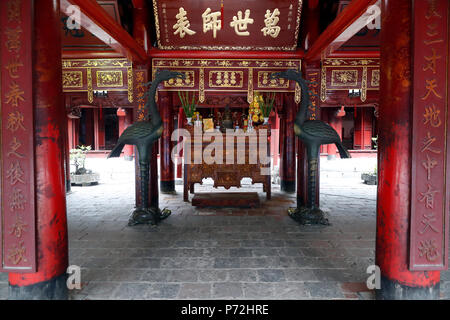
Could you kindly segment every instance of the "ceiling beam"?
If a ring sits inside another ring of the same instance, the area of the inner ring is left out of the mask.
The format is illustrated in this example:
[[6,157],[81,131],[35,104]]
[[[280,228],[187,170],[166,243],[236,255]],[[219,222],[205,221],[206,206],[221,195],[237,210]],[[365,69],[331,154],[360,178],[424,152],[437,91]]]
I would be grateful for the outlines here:
[[326,57],[335,51],[353,36],[380,14],[380,10],[368,10],[369,7],[377,3],[377,0],[353,0],[335,19],[325,30],[313,44],[305,55],[305,60],[310,61],[316,61]]
[[149,58],[145,51],[122,26],[115,21],[95,0],[61,0],[61,11],[66,14],[68,7],[72,5],[78,6],[81,12],[80,21],[81,26],[90,32],[113,49],[136,64],[144,64],[148,62]]

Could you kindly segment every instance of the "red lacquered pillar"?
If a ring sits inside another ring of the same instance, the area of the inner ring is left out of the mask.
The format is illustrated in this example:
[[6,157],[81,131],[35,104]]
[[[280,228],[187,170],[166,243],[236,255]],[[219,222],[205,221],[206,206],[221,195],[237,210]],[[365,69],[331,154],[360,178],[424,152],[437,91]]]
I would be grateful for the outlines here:
[[159,108],[161,117],[164,125],[162,135],[160,139],[160,191],[163,193],[170,193],[175,191],[175,175],[174,164],[171,158],[171,153],[174,144],[171,139],[171,136],[174,130],[174,121],[172,100],[172,96],[170,92],[159,92]]
[[[178,179],[182,179],[182,170],[183,150],[181,146],[181,145],[179,145],[178,153],[177,170],[176,176]],[[184,128],[184,123],[186,120],[185,114],[182,108],[179,108],[178,119],[178,129],[180,129]],[[178,143],[181,143],[183,139],[179,133]]]
[[34,1],[34,20],[33,97],[35,108],[34,114],[35,128],[36,215],[37,247],[37,272],[25,274],[9,273],[10,299],[67,299],[66,272],[68,265],[68,245],[65,188],[64,156],[65,140],[64,135],[67,135],[66,114],[63,101],[60,26],[61,27],[59,1],[44,0]]
[[284,112],[283,123],[284,121],[283,130],[283,140],[281,152],[280,171],[280,179],[281,191],[292,193],[295,192],[296,184],[296,165],[295,160],[296,156],[295,151],[295,144],[296,138],[294,132],[294,121],[296,113],[296,106],[293,95],[284,95]]
[[410,219],[411,193],[411,164],[412,86],[412,1],[382,1],[381,52],[380,104],[379,111],[379,143],[378,151],[379,177],[377,211],[376,256],[376,264],[381,268],[381,289],[377,290],[377,299],[439,299],[440,271],[417,271],[413,272],[408,270],[409,252],[408,253]]
[[[136,6],[133,11],[133,36],[135,39],[147,52],[151,46],[151,41],[149,23],[149,11],[144,1],[137,1],[132,3]],[[149,206],[155,207],[159,207],[158,173],[157,155],[158,151],[158,144],[156,141],[153,146],[149,172]],[[140,181],[139,174],[140,170],[138,160],[137,152],[135,151],[136,164],[135,168],[136,178],[136,205],[140,204]],[[148,73],[150,81],[151,69],[149,65],[136,66],[136,69],[146,69]],[[135,87],[137,84],[135,80]]]

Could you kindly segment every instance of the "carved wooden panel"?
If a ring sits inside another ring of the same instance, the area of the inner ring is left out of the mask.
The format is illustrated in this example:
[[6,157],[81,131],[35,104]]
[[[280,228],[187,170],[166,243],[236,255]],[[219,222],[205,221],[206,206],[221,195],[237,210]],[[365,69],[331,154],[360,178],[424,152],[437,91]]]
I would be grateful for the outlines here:
[[359,99],[362,102],[366,102],[369,91],[379,91],[379,81],[380,77],[379,70],[379,59],[375,58],[365,59],[343,58],[326,59],[322,62],[321,77],[320,98],[322,102],[326,102],[327,98],[331,96],[339,93],[339,91],[346,91],[346,95],[349,89],[357,89],[361,90],[361,95]]
[[[194,183],[201,183],[204,178],[212,178],[214,181],[214,188],[223,187],[226,189],[233,187],[241,187],[241,182],[242,178],[251,178],[253,183],[263,183],[263,191],[267,193],[267,198],[270,199],[271,193],[270,158],[270,149],[267,137],[271,135],[269,126],[260,126],[255,130],[253,138],[243,132],[240,136],[246,144],[242,144],[235,143],[231,149],[226,148],[226,140],[228,136],[224,133],[222,142],[217,144],[215,150],[210,149],[215,138],[204,136],[196,132],[194,127],[188,125],[186,129],[191,135],[184,140],[185,162],[184,197],[186,201],[190,190]],[[259,147],[264,143],[267,149],[263,149],[268,158],[261,159],[259,152]],[[205,160],[204,156],[209,150],[211,155],[216,161]],[[267,130],[268,134],[259,136],[259,130]],[[222,152],[222,156],[216,153],[217,148],[221,148]],[[232,161],[227,161],[227,159],[232,159]]]

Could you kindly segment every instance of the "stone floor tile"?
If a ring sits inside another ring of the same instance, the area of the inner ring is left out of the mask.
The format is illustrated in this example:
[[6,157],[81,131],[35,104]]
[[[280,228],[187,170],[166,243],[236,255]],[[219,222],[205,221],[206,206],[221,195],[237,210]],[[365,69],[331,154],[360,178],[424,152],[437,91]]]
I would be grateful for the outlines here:
[[185,299],[189,300],[194,299],[211,299],[212,295],[212,285],[208,283],[183,283],[178,294],[177,299]]
[[213,286],[213,298],[224,299],[231,299],[242,298],[243,296],[243,292],[242,283],[231,282],[227,282],[225,283],[214,283]]

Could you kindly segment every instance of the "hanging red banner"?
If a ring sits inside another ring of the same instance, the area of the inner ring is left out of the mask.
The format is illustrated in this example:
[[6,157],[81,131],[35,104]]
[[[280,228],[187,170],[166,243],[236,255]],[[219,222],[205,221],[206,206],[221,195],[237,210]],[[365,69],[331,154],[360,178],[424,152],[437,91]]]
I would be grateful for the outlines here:
[[301,14],[302,0],[237,1],[201,0],[153,0],[157,38],[159,48],[172,50],[176,49],[189,50],[194,49],[217,50],[295,50],[297,46]]
[[450,162],[448,154],[449,142],[448,128],[450,113],[448,107],[448,48],[449,40],[448,23],[449,1],[417,0],[414,3],[414,78],[412,160],[411,216],[410,243],[410,270],[443,270],[448,268],[448,243],[449,231],[448,200],[450,199],[448,166]]
[[20,272],[27,273],[36,271],[35,211],[35,199],[33,119],[32,70],[32,0],[7,0],[0,2],[0,52],[1,80],[0,102],[1,112],[1,190],[1,208],[0,231],[1,238],[0,255],[1,259],[0,272]]

